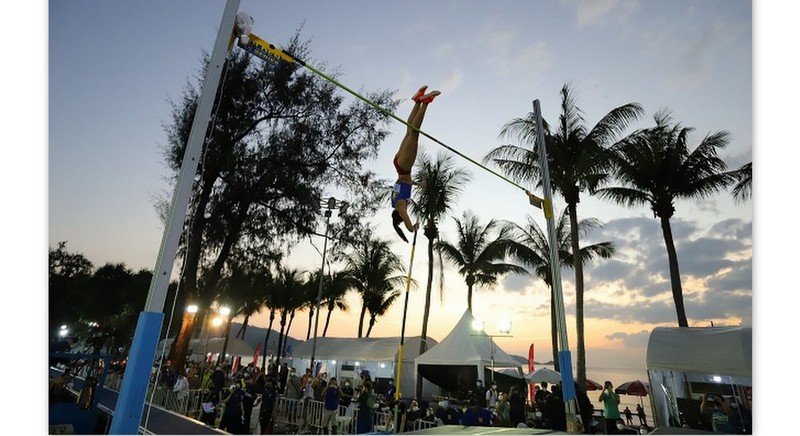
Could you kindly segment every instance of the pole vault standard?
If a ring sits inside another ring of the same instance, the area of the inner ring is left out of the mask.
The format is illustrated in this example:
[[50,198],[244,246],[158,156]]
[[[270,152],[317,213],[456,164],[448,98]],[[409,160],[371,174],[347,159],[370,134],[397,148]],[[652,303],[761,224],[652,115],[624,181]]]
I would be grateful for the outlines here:
[[228,0],[225,7],[203,85],[173,197],[169,218],[162,240],[144,311],[140,313],[109,433],[114,434],[138,434],[149,380],[164,316],[163,309],[175,259],[179,240],[185,220],[194,179],[203,149],[203,145],[226,56],[231,47],[235,19],[241,0]]
[[412,272],[417,236],[417,231],[415,230],[414,234],[407,278],[401,331],[400,344],[398,349],[396,370],[395,379],[395,407],[394,414],[395,418],[394,433],[398,433],[401,422],[399,415],[399,401],[401,394],[400,390],[401,386],[401,379],[403,358],[404,338],[406,322],[408,303],[412,277]]
[[572,433],[577,432],[576,403],[576,397],[572,372],[572,366],[567,333],[563,295],[561,283],[559,255],[557,248],[558,244],[552,207],[552,194],[542,118],[539,99],[533,101],[533,106],[536,125],[536,149],[538,153],[541,172],[541,181],[545,202],[544,213],[547,222],[549,242],[551,274],[556,310],[556,322],[558,327],[559,350],[558,355],[562,380],[562,394],[566,412],[568,431]]

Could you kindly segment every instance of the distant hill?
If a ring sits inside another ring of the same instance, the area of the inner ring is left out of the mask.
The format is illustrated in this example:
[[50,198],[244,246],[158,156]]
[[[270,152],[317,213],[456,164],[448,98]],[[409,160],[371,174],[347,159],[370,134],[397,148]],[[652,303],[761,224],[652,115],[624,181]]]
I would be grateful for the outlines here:
[[[529,360],[525,357],[520,356],[516,355],[511,355],[512,359],[513,358],[522,365],[527,365]],[[545,363],[538,362],[534,360],[534,365],[553,365],[553,361],[543,362]]]

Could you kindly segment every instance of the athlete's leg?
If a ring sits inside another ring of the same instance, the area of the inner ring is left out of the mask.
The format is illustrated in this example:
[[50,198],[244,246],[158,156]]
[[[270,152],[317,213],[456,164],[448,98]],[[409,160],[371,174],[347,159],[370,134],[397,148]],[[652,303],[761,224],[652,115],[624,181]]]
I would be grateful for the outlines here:
[[[402,141],[396,157],[398,165],[406,170],[410,170],[413,166],[415,161],[417,150],[418,133],[411,127],[407,127],[406,133]],[[417,102],[414,106],[407,120],[408,124],[413,126],[415,119],[419,117],[419,112],[424,111],[421,106],[428,106]]]

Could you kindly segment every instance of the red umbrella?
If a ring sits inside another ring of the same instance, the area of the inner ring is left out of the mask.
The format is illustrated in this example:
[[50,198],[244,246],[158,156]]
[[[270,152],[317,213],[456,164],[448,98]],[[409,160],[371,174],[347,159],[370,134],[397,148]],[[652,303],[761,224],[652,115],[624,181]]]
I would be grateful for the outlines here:
[[639,396],[640,398],[639,402],[641,402],[641,397],[649,395],[649,384],[638,380],[635,381],[625,382],[620,385],[614,390],[616,394],[621,394]]
[[586,379],[586,389],[587,391],[591,391],[602,390],[604,386],[590,379]]

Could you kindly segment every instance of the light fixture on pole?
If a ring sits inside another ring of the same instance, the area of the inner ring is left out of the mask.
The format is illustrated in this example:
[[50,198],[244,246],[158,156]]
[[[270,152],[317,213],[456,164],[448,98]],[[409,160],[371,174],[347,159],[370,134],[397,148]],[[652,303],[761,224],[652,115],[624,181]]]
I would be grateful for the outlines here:
[[199,309],[197,305],[195,304],[191,304],[186,307],[186,312],[190,314],[195,314],[197,313]]
[[507,320],[503,320],[498,323],[498,329],[501,334],[489,334],[484,331],[484,323],[477,319],[472,322],[473,331],[480,332],[471,336],[485,336],[489,340],[490,346],[490,378],[491,376],[490,382],[494,383],[494,363],[495,345],[492,338],[501,337],[514,337],[509,334],[511,330],[511,322]]
[[314,367],[317,338],[318,336],[318,331],[319,315],[322,295],[324,274],[328,235],[330,219],[334,210],[342,207],[344,203],[335,199],[334,197],[329,197],[329,198],[321,200],[321,206],[325,208],[325,214],[326,222],[322,255],[322,262],[320,272],[318,291],[316,302],[315,311],[316,316],[314,326],[314,334],[312,344],[312,350],[310,362],[310,366],[313,376],[315,371],[315,365]]

